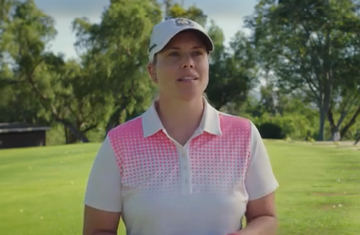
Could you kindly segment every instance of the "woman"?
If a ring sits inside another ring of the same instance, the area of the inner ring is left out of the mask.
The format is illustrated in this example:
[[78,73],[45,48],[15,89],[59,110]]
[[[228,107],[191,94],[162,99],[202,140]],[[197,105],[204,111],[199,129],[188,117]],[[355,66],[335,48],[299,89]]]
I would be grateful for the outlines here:
[[[121,217],[124,221],[128,235],[224,235],[229,234],[248,235],[275,234],[277,225],[275,213],[274,192],[278,185],[273,173],[267,153],[258,131],[249,120],[219,112],[211,106],[203,95],[208,83],[209,74],[209,54],[213,49],[213,43],[202,27],[194,21],[178,18],[164,21],[155,26],[151,36],[148,71],[151,78],[158,86],[159,96],[144,114],[115,128],[109,132],[96,157],[90,174],[85,198],[84,235],[115,235]],[[247,227],[241,228],[241,220],[246,217]]]

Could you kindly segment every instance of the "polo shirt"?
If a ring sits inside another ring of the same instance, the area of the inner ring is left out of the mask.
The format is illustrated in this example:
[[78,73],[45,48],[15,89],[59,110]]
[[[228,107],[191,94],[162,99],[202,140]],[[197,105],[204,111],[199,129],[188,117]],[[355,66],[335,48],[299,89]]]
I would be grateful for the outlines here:
[[247,203],[251,200],[255,200],[275,191],[279,185],[273,173],[269,157],[260,135],[254,124],[247,119],[220,112],[215,109],[205,100],[205,106],[202,118],[199,126],[187,143],[183,146],[179,144],[168,135],[159,118],[154,103],[141,116],[120,125],[109,131],[95,158],[88,180],[84,204],[97,209],[112,212],[120,212],[128,235],[223,235],[241,230],[241,221],[245,214]]

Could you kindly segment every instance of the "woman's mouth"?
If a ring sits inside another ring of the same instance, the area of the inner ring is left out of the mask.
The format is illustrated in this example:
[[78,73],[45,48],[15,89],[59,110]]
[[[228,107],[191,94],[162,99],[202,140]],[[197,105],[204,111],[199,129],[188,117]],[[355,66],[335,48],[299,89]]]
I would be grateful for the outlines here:
[[178,81],[183,82],[194,81],[199,79],[195,77],[185,76],[187,77],[183,77],[179,79],[178,80]]

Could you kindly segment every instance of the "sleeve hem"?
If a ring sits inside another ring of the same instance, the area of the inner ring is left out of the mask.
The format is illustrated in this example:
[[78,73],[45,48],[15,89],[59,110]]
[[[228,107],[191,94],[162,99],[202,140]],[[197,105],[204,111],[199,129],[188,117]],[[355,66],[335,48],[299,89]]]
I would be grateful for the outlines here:
[[268,195],[271,193],[275,192],[278,187],[279,187],[279,183],[277,182],[275,182],[273,183],[269,186],[265,188],[263,189],[265,190],[261,190],[263,191],[256,194],[249,196],[249,201],[251,201],[259,199]]
[[109,207],[101,206],[97,204],[93,204],[87,201],[84,201],[84,205],[89,206],[87,207],[91,207],[95,209],[107,212],[120,213],[122,212],[121,209],[116,208],[112,207]]

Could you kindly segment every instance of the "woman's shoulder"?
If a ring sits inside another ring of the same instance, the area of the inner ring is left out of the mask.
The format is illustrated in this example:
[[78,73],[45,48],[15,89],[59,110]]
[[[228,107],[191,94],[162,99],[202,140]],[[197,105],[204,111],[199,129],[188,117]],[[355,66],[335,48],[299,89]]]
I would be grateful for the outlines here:
[[220,121],[222,125],[226,124],[228,126],[232,126],[230,127],[236,128],[236,127],[244,129],[244,128],[249,130],[253,129],[255,125],[253,123],[251,120],[245,117],[235,115],[223,112],[219,112],[220,117]]
[[133,132],[137,130],[141,131],[142,129],[141,116],[139,116],[137,117],[132,119],[118,125],[110,130],[108,133],[109,136],[112,136],[120,134],[124,134]]

